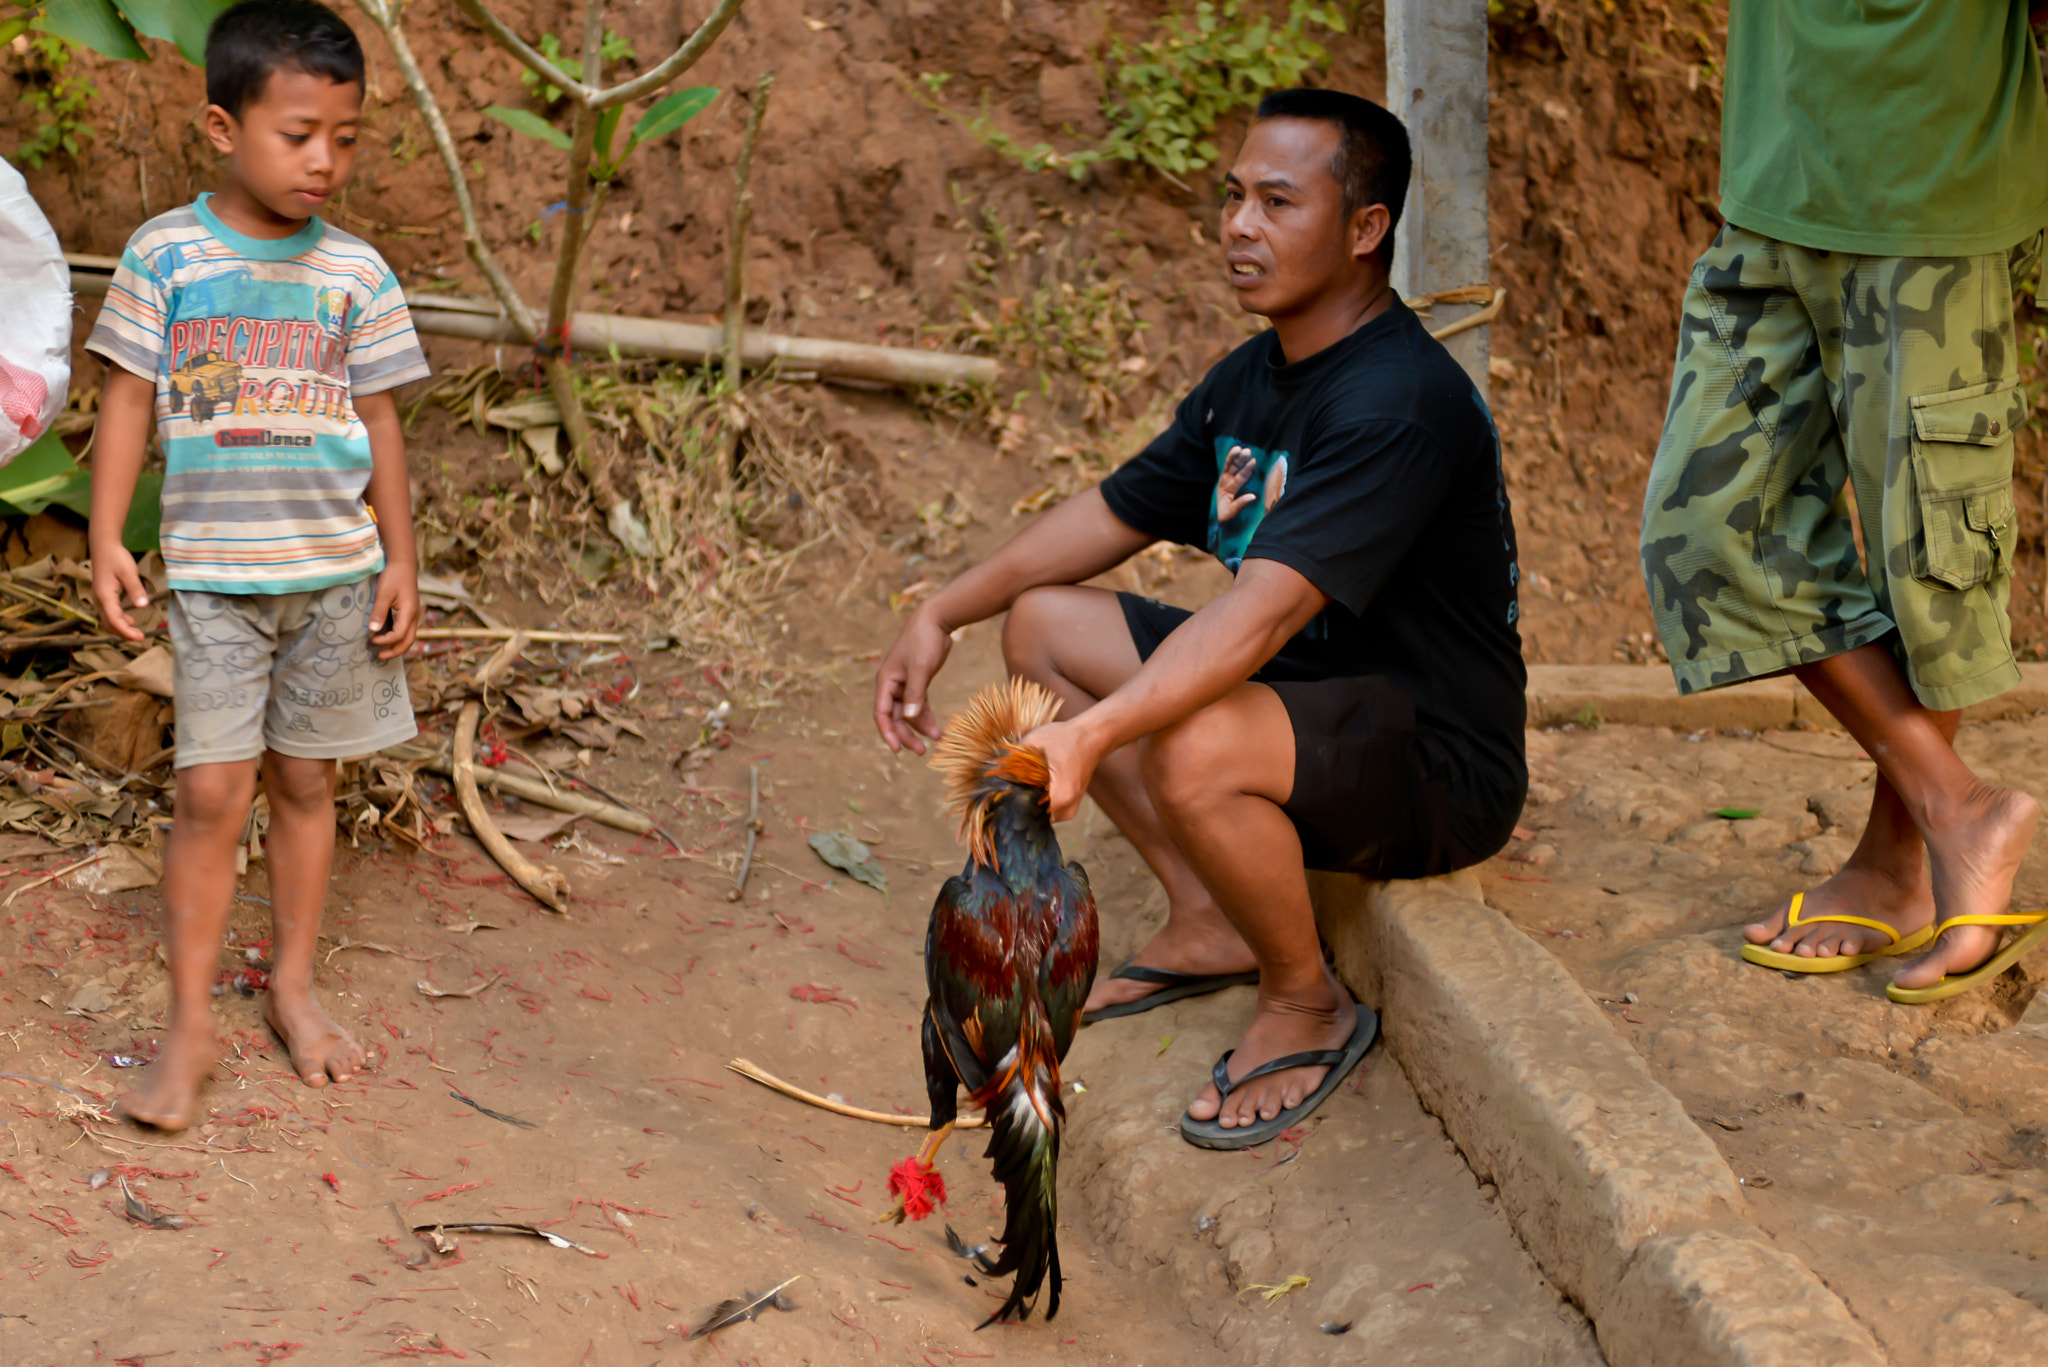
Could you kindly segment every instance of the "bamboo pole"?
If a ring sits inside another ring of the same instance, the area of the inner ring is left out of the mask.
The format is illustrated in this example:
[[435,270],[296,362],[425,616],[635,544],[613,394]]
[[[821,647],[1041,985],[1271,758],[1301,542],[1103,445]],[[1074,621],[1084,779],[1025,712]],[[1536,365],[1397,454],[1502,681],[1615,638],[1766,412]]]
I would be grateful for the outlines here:
[[[999,378],[999,363],[993,358],[790,336],[750,329],[742,337],[741,358],[744,368],[822,379],[905,386],[988,386]],[[579,312],[572,315],[569,338],[572,350],[671,360],[700,364],[723,358],[723,327],[610,314]],[[414,328],[421,333],[489,343],[531,344],[532,338],[494,302],[466,297],[419,295],[409,300]],[[67,253],[74,293],[85,297],[106,294],[113,263],[100,267],[93,259]]]

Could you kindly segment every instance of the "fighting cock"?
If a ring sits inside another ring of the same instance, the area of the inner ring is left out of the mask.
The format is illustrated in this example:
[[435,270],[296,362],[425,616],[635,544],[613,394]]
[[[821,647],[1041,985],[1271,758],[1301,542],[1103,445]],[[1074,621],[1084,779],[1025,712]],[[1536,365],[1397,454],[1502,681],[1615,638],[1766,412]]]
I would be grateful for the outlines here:
[[986,1323],[1027,1316],[1041,1286],[1050,1276],[1049,1320],[1059,1311],[1061,1279],[1056,1233],[1056,1178],[1064,1114],[1058,1068],[1074,1037],[1098,964],[1098,928],[1094,900],[1081,865],[1063,862],[1048,810],[1048,771],[1044,754],[1019,739],[1053,717],[1059,702],[1040,685],[1016,679],[983,691],[948,727],[931,760],[944,774],[968,855],[964,869],[941,887],[931,915],[926,940],[927,1000],[921,1037],[932,1130],[919,1153],[896,1166],[889,1186],[902,1200],[889,1219],[922,1218],[945,1193],[931,1162],[955,1123],[958,1088],[986,1115],[992,1135],[986,1154],[1007,1197],[999,1258],[978,1254],[976,1263],[986,1276],[1016,1274],[1009,1295]]

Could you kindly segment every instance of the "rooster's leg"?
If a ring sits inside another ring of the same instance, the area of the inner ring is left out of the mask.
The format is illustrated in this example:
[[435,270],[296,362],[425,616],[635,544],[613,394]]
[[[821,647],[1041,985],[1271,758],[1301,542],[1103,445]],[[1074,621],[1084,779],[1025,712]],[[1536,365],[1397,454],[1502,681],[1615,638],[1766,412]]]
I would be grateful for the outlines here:
[[955,1127],[955,1122],[950,1120],[929,1133],[917,1156],[919,1161],[927,1168],[935,1166],[935,1160],[938,1152]]

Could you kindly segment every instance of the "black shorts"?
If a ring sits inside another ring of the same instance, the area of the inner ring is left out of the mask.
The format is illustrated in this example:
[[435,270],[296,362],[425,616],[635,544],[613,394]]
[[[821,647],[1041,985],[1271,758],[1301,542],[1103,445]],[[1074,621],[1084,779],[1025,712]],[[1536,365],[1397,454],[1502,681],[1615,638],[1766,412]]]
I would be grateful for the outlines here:
[[[1506,845],[1522,806],[1522,794],[1482,780],[1446,737],[1418,723],[1413,699],[1387,676],[1322,677],[1326,667],[1285,647],[1251,679],[1272,688],[1287,711],[1295,741],[1294,784],[1284,810],[1301,836],[1306,867],[1357,873],[1376,878],[1413,878],[1446,873],[1484,861]],[[1118,595],[1139,659],[1145,660],[1191,612],[1128,593]]]

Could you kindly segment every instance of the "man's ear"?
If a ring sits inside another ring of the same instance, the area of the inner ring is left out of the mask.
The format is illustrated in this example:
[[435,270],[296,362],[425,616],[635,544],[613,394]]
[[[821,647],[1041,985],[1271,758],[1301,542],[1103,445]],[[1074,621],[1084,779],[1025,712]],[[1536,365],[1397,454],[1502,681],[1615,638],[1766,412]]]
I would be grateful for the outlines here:
[[1391,229],[1391,216],[1385,204],[1374,203],[1355,210],[1351,217],[1350,230],[1351,238],[1350,249],[1355,259],[1364,259],[1375,254]]
[[209,103],[204,109],[201,120],[204,134],[215,149],[223,155],[232,154],[241,129],[239,122],[221,106]]

